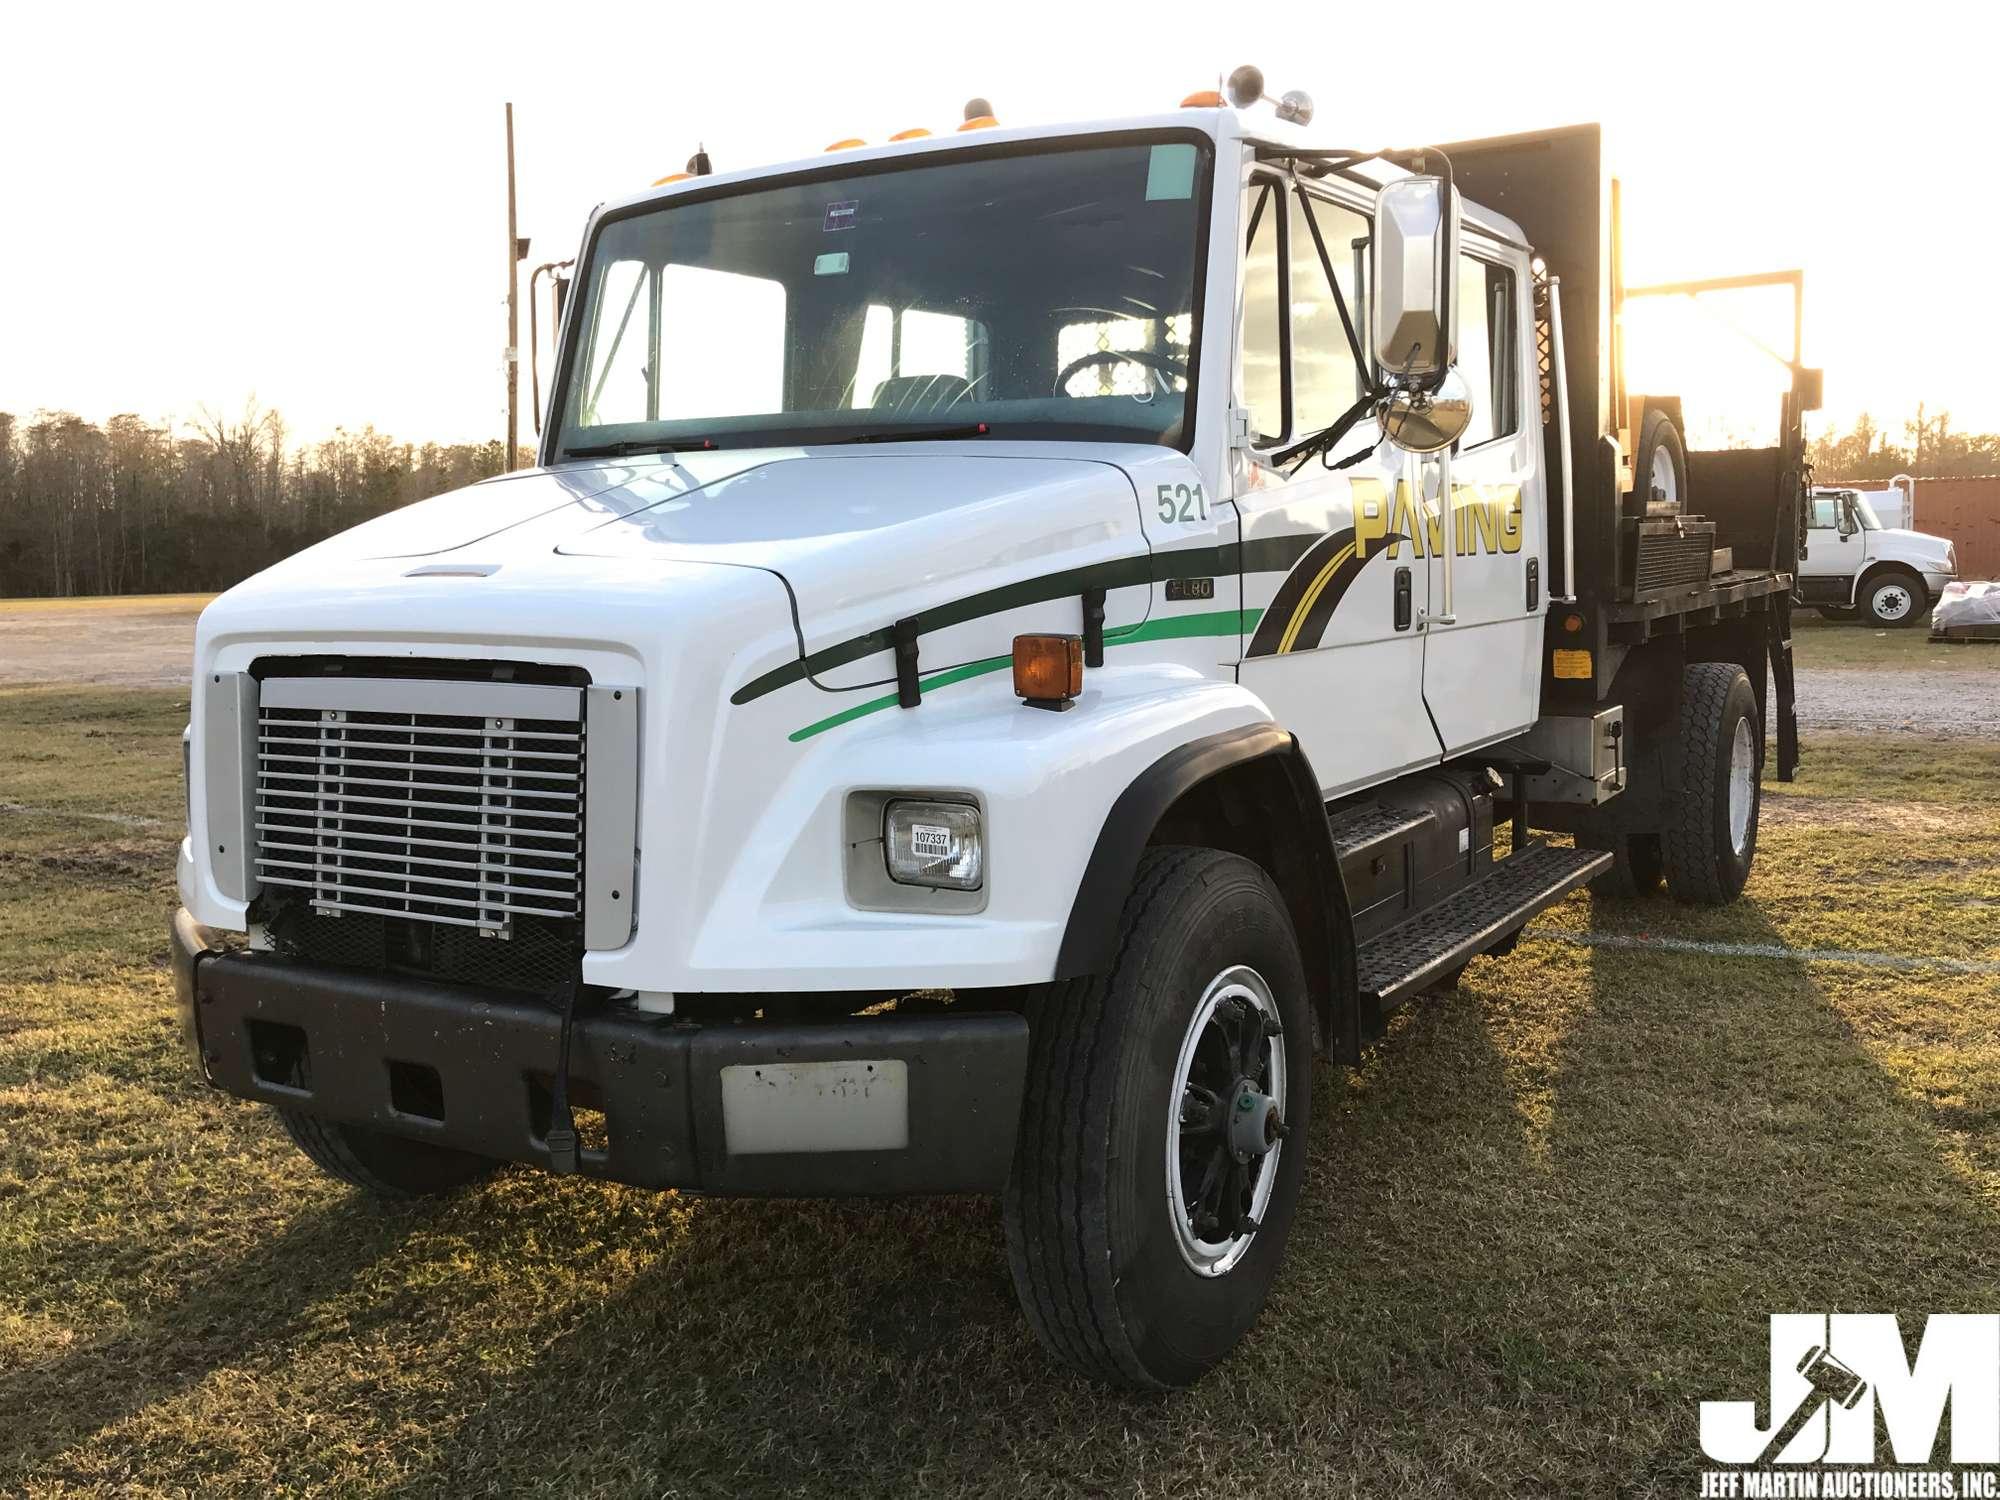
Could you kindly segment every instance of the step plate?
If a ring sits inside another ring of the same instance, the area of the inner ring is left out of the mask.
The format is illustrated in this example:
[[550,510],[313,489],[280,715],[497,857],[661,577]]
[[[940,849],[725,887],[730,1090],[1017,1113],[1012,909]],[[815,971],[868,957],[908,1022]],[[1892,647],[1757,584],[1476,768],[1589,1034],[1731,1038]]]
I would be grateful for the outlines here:
[[1414,813],[1402,808],[1387,808],[1376,804],[1347,814],[1332,821],[1330,829],[1337,855],[1343,858],[1365,846],[1416,830],[1430,820],[1428,814]]
[[1357,955],[1358,987],[1362,995],[1387,1006],[1429,986],[1610,866],[1614,856],[1604,851],[1535,845],[1495,866],[1491,873],[1364,945]]

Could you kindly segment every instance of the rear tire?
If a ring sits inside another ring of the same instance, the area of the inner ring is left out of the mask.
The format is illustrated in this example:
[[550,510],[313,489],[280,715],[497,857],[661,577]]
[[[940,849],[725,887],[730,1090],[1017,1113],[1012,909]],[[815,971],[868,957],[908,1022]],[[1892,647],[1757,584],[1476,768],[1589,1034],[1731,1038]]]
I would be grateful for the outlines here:
[[1928,611],[1928,593],[1923,581],[1913,573],[1898,567],[1877,572],[1864,584],[1859,608],[1871,625],[1884,629],[1905,628],[1922,623]]
[[277,1110],[288,1136],[309,1159],[328,1175],[380,1197],[400,1200],[447,1194],[486,1177],[501,1165],[496,1159],[289,1110]]
[[1146,852],[1123,914],[1116,958],[1107,974],[1052,986],[1030,1009],[1030,1060],[1015,1159],[1003,1206],[1010,1269],[1026,1318],[1044,1346],[1073,1369],[1106,1383],[1153,1389],[1188,1385],[1226,1356],[1255,1322],[1280,1263],[1299,1191],[1310,1111],[1312,1021],[1298,945],[1285,907],[1266,872],[1244,858],[1207,849],[1163,848]]
[[1725,905],[1741,893],[1754,860],[1761,793],[1759,776],[1762,758],[1756,701],[1745,671],[1733,662],[1705,662],[1687,666],[1683,680],[1680,728],[1682,775],[1675,805],[1670,809],[1661,840],[1665,876],[1672,895],[1682,903]]

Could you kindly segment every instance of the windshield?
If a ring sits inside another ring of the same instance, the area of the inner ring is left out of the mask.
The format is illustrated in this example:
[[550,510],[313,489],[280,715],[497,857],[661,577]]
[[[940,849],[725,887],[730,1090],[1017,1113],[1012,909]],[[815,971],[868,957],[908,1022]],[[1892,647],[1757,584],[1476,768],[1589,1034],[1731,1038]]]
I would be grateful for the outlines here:
[[1192,138],[1159,134],[1112,145],[1066,145],[914,163],[871,163],[847,173],[646,209],[603,225],[584,274],[559,402],[559,458],[587,453],[951,435],[1079,439],[1187,445],[1209,149]]

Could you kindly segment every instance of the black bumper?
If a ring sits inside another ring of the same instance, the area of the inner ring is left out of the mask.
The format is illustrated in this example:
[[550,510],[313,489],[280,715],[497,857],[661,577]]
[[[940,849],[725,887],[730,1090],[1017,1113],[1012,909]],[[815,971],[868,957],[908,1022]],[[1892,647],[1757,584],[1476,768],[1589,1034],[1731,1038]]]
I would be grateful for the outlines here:
[[[1013,1152],[1029,1040],[1025,1018],[1011,1013],[866,1018],[827,1024],[698,1024],[613,1009],[576,1021],[570,1067],[572,1100],[603,1110],[607,1140],[581,1153],[583,1174],[640,1186],[775,1197],[997,1191],[1004,1186]],[[508,1160],[547,1165],[548,1083],[557,1053],[558,1017],[552,1008],[517,995],[303,964],[263,953],[219,953],[183,909],[172,920],[173,969],[186,1033],[204,1080],[236,1096]],[[845,1099],[867,1114],[866,1136],[886,1119],[875,1079],[890,1076],[907,1099],[904,1144],[792,1148],[800,1119],[844,1121]],[[763,1109],[767,1071],[806,1093],[805,1115],[786,1114],[775,1134]],[[723,1070],[729,1069],[736,1128],[750,1149],[733,1152]]]

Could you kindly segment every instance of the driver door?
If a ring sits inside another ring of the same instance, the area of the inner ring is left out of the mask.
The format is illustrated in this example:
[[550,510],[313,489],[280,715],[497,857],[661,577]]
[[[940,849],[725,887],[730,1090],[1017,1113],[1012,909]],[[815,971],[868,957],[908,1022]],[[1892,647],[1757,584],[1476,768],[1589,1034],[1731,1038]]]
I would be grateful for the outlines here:
[[[1245,626],[1238,680],[1262,699],[1278,723],[1299,738],[1329,799],[1440,760],[1442,751],[1423,698],[1425,642],[1416,625],[1429,605],[1430,576],[1409,534],[1423,526],[1410,510],[1401,459],[1370,420],[1359,423],[1327,457],[1333,461],[1360,454],[1355,466],[1336,470],[1316,456],[1283,464],[1277,450],[1332,423],[1360,393],[1352,352],[1296,187],[1261,173],[1252,178],[1244,209],[1237,400],[1249,415],[1251,446],[1233,453],[1232,481],[1240,528]],[[1315,188],[1310,208],[1356,330],[1366,328],[1364,273],[1370,224],[1364,198]]]
[[1851,599],[1859,561],[1859,549],[1841,495],[1823,492],[1811,496],[1805,555],[1800,559],[1797,576],[1797,592],[1803,602],[1843,605]]

